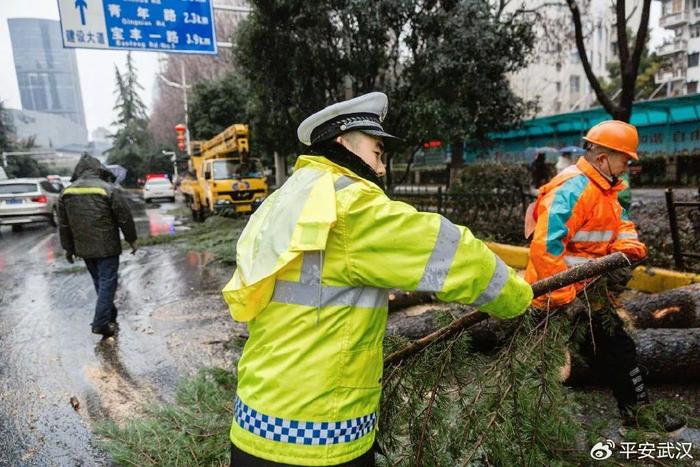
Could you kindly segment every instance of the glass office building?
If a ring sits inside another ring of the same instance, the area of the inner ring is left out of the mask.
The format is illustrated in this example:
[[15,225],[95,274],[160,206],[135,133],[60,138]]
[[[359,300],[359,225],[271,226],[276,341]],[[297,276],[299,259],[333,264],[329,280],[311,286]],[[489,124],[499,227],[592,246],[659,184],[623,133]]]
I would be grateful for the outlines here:
[[85,118],[76,59],[74,49],[63,49],[61,28],[58,21],[29,18],[13,18],[8,20],[18,84],[23,109],[61,115],[85,128]]

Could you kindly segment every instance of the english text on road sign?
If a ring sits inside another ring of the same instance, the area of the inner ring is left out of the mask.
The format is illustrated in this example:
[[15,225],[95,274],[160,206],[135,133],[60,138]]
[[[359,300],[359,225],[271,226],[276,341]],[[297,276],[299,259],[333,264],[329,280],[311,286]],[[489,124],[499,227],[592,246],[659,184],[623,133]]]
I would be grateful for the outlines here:
[[58,0],[64,47],[71,48],[122,49],[170,52],[216,54],[216,44],[212,0]]

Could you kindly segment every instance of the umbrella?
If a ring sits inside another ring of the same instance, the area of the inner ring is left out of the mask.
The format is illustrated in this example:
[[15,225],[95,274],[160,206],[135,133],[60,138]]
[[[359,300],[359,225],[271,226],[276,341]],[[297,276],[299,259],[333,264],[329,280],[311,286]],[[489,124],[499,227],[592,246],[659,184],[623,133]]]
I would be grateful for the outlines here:
[[556,160],[560,153],[558,149],[552,147],[548,147],[530,147],[526,148],[524,152],[525,156],[529,159],[533,159],[537,154],[544,153],[546,160],[551,162]]
[[570,153],[573,155],[580,155],[585,153],[584,149],[578,146],[567,146],[560,149],[559,152],[564,153]]
[[125,178],[127,173],[127,169],[119,165],[107,165],[106,167],[114,176],[116,180],[115,181],[116,184],[120,184]]

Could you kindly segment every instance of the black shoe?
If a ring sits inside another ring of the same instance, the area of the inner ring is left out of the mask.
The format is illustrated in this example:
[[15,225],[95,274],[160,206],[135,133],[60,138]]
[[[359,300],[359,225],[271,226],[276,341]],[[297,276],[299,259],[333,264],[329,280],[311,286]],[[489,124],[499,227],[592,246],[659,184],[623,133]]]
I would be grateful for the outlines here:
[[110,322],[106,326],[98,328],[92,326],[92,333],[97,334],[101,334],[105,338],[111,337],[115,335],[117,328],[115,324]]
[[662,410],[654,410],[653,406],[646,404],[633,409],[629,409],[622,414],[622,426],[636,429],[656,431],[662,431],[671,434],[678,434],[686,428],[686,421],[684,417],[678,415],[674,415]]

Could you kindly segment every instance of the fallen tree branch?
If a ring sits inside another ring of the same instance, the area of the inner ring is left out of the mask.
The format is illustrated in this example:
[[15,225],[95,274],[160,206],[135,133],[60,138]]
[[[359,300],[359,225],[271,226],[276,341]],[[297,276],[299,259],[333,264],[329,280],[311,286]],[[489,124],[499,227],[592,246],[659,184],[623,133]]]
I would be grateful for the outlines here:
[[[577,266],[543,280],[537,282],[532,285],[533,295],[537,297],[581,281],[595,277],[612,270],[631,265],[630,260],[622,253],[618,252]],[[465,329],[488,318],[488,314],[476,311],[463,316],[448,325],[411,343],[387,356],[384,360],[385,366],[396,364],[426,347],[434,343],[442,341],[461,332]]]

